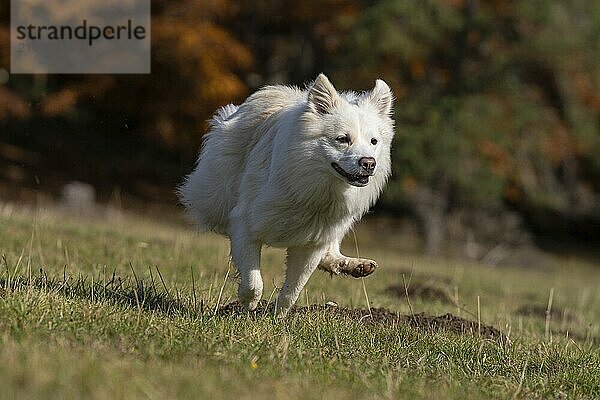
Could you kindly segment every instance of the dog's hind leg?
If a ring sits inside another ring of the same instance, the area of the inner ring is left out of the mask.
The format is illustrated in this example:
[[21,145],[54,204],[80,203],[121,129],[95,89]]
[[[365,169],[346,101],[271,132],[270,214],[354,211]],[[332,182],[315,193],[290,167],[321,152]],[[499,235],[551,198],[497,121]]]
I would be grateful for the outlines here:
[[254,310],[257,306],[262,296],[263,288],[263,282],[260,270],[260,264],[261,244],[253,241],[249,241],[245,236],[238,235],[231,238],[231,254],[232,260],[239,273],[240,279],[240,283],[238,289],[238,296],[241,303],[249,310]]
[[324,249],[309,246],[303,247],[292,247],[287,249],[286,270],[286,277],[282,288],[278,296],[275,313],[280,316],[285,316],[289,310],[296,301],[305,285],[317,266],[324,253]]

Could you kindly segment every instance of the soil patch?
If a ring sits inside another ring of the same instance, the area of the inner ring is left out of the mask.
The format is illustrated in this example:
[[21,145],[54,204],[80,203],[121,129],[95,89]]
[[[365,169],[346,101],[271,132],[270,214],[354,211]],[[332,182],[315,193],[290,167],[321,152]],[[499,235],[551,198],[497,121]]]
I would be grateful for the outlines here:
[[[542,318],[546,318],[547,310],[547,306],[542,305],[538,304],[527,304],[520,307],[516,310],[516,314],[524,316],[528,316]],[[550,312],[550,317],[554,320],[563,320],[569,322],[577,322],[578,318],[573,311],[566,308],[558,307],[554,306]]]
[[[450,332],[461,335],[466,334],[501,340],[508,342],[508,338],[496,328],[473,321],[468,320],[449,314],[434,316],[421,313],[410,315],[401,314],[385,308],[373,308],[369,311],[365,309],[351,309],[327,304],[325,305],[312,305],[301,307],[295,307],[290,310],[290,315],[322,315],[326,314],[332,317],[352,319],[364,324],[392,326],[403,324],[430,331]],[[272,312],[274,306],[263,301],[255,311],[248,313],[238,301],[223,306],[217,311],[217,315],[222,316],[248,315],[253,316],[261,315]]]
[[399,276],[404,275],[407,284],[411,284],[415,281],[427,282],[432,283],[438,283],[444,285],[450,285],[453,281],[450,277],[446,276],[433,275],[429,273],[424,273],[407,268],[402,267],[396,271]]
[[395,297],[404,298],[408,295],[409,299],[414,298],[431,301],[439,301],[445,304],[454,304],[447,292],[435,286],[424,283],[416,283],[412,283],[406,287],[402,284],[392,285],[385,289],[386,293]]

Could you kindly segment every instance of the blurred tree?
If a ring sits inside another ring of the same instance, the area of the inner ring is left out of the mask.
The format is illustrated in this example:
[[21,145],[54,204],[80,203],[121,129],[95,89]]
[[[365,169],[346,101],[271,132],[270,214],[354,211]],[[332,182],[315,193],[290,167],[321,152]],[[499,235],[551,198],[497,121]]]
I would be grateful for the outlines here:
[[335,64],[331,62],[339,56],[333,51],[342,39],[337,19],[356,18],[363,8],[362,1],[332,0],[323,0],[318,3],[299,0],[259,0],[250,2],[240,2],[239,23],[230,27],[252,51],[255,59],[255,67],[246,79],[255,88],[268,84],[295,84],[301,86],[315,78],[318,73],[331,71]]
[[[205,129],[205,121],[217,107],[232,101],[242,99],[248,92],[246,84],[240,77],[240,73],[252,66],[252,55],[249,49],[231,34],[227,27],[235,23],[237,8],[230,0],[214,0],[207,2],[199,2],[188,0],[154,1],[152,5],[152,75],[90,75],[13,76],[0,90],[12,93],[13,99],[20,98],[35,105],[31,111],[39,118],[53,118],[70,115],[79,119],[80,123],[94,123],[86,118],[107,120],[107,125],[130,126],[125,132],[133,130],[169,148],[194,155],[201,136]],[[0,31],[0,42],[8,44],[8,26],[4,25]],[[8,46],[2,46],[1,60],[8,66]],[[86,109],[91,110],[91,114],[77,111]],[[0,12],[8,12],[3,7]]]
[[598,217],[599,192],[593,189],[589,177],[598,180],[597,161],[591,161],[598,152],[598,115],[600,7],[597,2],[568,1],[436,0],[409,2],[382,0],[369,7],[355,20],[339,22],[348,32],[339,65],[338,79],[365,81],[375,71],[390,81],[398,97],[396,110],[397,134],[394,149],[394,177],[383,201],[389,206],[407,204],[420,219],[428,253],[438,253],[443,242],[446,215],[452,207],[490,207],[507,201],[525,208],[548,209],[563,214],[576,210]]
[[[206,121],[216,108],[233,101],[241,101],[248,93],[248,89],[240,74],[251,67],[253,58],[250,50],[230,33],[229,27],[235,24],[238,12],[235,2],[228,0],[215,0],[204,2],[182,0],[153,2],[152,36],[153,44],[153,74],[136,83],[139,91],[131,92],[131,86],[118,85],[132,94],[132,113],[137,112],[141,120],[151,122],[143,127],[150,133],[156,135],[166,144],[183,152],[196,151],[199,139],[206,129]],[[135,106],[135,98],[148,98],[148,105],[143,111]]]
[[[229,27],[236,23],[237,5],[229,0],[215,0],[200,2],[190,0],[152,1],[152,73],[147,75],[9,75],[2,81],[2,72],[9,68],[8,1],[0,0],[0,61],[5,69],[0,69],[0,141],[25,149],[33,150],[40,162],[34,165],[0,153],[0,192],[3,180],[8,179],[8,189],[22,185],[44,191],[59,192],[60,185],[73,179],[87,181],[106,191],[120,190],[155,201],[176,202],[173,188],[194,161],[207,120],[217,107],[233,101],[241,101],[249,91],[241,73],[251,68],[253,60],[252,52],[234,36]],[[6,175],[3,171],[17,171]]]

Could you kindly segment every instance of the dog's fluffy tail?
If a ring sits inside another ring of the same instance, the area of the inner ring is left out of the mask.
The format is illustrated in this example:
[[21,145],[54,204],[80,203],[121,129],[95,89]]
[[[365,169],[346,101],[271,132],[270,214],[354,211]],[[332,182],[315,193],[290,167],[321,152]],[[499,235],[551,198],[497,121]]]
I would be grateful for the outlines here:
[[226,218],[232,206],[229,202],[233,201],[232,196],[228,194],[227,186],[231,183],[230,175],[223,175],[226,166],[235,165],[228,161],[221,161],[220,157],[223,152],[220,148],[226,141],[223,136],[227,137],[228,127],[233,116],[238,110],[239,106],[228,104],[217,110],[209,121],[210,129],[205,137],[201,152],[194,171],[186,177],[184,182],[178,187],[177,192],[181,203],[185,206],[187,219],[195,223],[199,231],[213,231],[225,234]]
[[210,124],[213,128],[223,124],[238,110],[239,106],[230,103],[218,109],[215,113],[210,121]]

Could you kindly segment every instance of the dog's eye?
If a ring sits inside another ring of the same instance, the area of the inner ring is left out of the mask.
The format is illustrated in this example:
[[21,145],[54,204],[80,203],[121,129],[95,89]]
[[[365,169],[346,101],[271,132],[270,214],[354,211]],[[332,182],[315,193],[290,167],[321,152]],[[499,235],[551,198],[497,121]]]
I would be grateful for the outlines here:
[[375,138],[373,138],[372,137],[371,142],[372,145],[376,145],[378,142],[379,141]]
[[349,136],[345,135],[341,136],[337,136],[335,140],[340,143],[346,144],[350,143],[350,139]]

